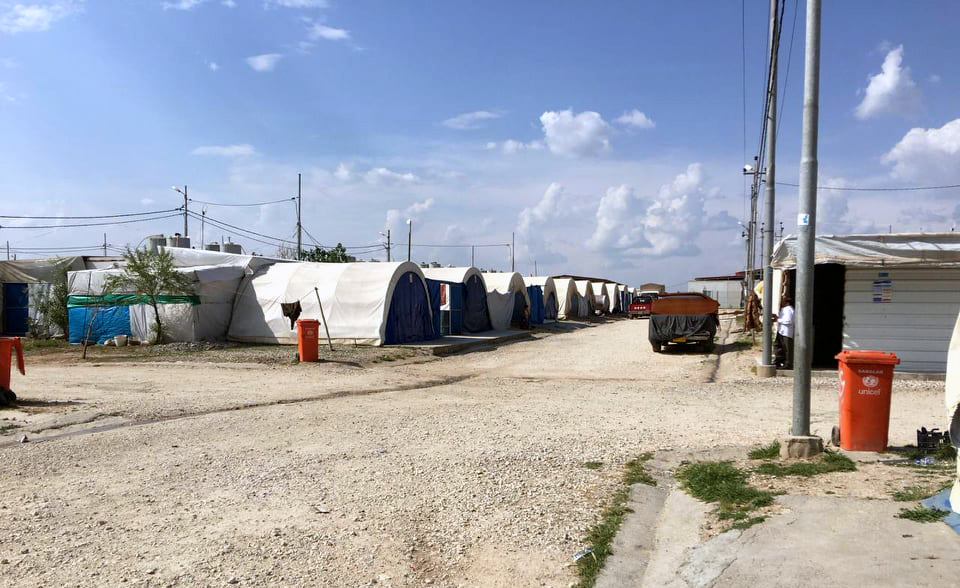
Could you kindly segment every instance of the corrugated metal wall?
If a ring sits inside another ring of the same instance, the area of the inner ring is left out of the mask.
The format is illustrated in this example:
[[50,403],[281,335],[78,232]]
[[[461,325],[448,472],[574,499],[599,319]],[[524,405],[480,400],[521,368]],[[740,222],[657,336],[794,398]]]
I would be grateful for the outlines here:
[[874,268],[866,269],[847,267],[844,300],[844,322],[843,349],[863,349],[895,352],[902,361],[897,370],[942,373],[946,371],[947,353],[953,328],[960,310],[960,269],[896,269]]

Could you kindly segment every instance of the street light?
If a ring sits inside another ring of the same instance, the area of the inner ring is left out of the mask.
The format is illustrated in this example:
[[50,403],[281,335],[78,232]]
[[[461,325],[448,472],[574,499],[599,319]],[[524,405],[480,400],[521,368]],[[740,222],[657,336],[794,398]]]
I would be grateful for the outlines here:
[[411,261],[411,256],[412,234],[412,219],[407,219],[406,222],[408,226],[408,262]]
[[184,185],[183,190],[176,186],[170,186],[173,190],[183,195],[184,199],[184,231],[183,236],[188,238],[188,202],[187,185]]

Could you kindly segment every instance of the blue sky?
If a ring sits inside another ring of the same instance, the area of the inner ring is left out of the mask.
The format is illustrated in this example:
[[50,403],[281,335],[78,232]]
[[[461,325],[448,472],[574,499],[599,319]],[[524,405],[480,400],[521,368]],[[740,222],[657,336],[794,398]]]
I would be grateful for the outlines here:
[[[751,160],[759,138],[768,2],[752,0],[721,2],[346,2],[311,0],[0,0],[0,207],[6,215],[61,216],[121,214],[176,208],[183,200],[170,186],[187,184],[193,200],[215,203],[255,203],[292,197],[303,173],[304,226],[320,244],[376,245],[388,227],[396,244],[406,242],[406,218],[414,221],[414,261],[469,264],[470,249],[427,245],[503,244],[515,233],[517,271],[591,274],[631,283],[657,280],[679,288],[692,276],[733,272],[743,266],[740,221],[745,221],[742,47],[746,50],[746,161]],[[957,2],[850,1],[826,4],[823,14],[820,184],[838,187],[905,187],[960,183],[960,73],[955,25],[960,19]],[[955,190],[875,193],[822,190],[819,233],[949,230],[960,217]],[[787,1],[781,57],[782,118],[777,162],[779,181],[796,182],[799,165],[805,2]],[[31,247],[87,247],[107,240],[113,246],[136,245],[145,235],[183,230],[181,219],[102,227],[19,229],[42,221],[3,220],[0,239],[25,258]],[[264,235],[290,239],[296,222],[292,203],[233,208],[192,202],[190,210]],[[796,215],[796,189],[779,187],[777,213],[789,234]],[[477,266],[510,269],[507,247],[478,249]],[[247,250],[275,255],[276,241],[234,234]],[[230,235],[225,230],[204,225],[206,242]],[[200,222],[190,220],[190,236],[199,244]]]

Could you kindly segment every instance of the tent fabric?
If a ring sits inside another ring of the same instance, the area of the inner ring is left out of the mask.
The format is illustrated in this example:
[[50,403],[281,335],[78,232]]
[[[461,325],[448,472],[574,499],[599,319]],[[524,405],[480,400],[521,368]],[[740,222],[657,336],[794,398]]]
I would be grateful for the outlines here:
[[610,295],[605,282],[591,282],[595,301],[594,308],[602,310],[604,312],[609,312],[608,310]]
[[562,319],[573,318],[579,316],[579,306],[577,289],[574,280],[567,278],[553,278],[555,289],[557,296],[557,318]]
[[620,298],[621,294],[620,285],[615,283],[610,283],[606,283],[608,298],[607,312],[612,313],[621,312],[621,300]]
[[528,296],[531,302],[530,307],[529,322],[532,324],[543,324],[545,312],[544,307],[543,291],[542,286],[532,285],[527,287]]
[[293,262],[293,260],[286,260],[275,258],[201,250],[172,247],[162,247],[164,251],[172,256],[174,267],[195,267],[202,266],[239,267],[250,273],[266,265],[277,263]]
[[[818,264],[834,263],[854,267],[896,266],[901,267],[953,268],[960,267],[960,233],[949,233],[833,235],[816,236],[814,262]],[[776,245],[772,258],[771,266],[778,269],[792,269],[796,267],[797,241],[796,236],[789,236]]]
[[591,315],[592,314],[595,306],[595,296],[592,283],[587,280],[577,280],[575,283],[578,295],[581,299],[580,304],[580,311],[577,315],[583,317]]
[[[303,263],[279,263],[261,267],[245,279],[236,298],[228,336],[230,340],[245,342],[295,344],[298,336],[282,313],[281,304],[300,301],[303,309],[301,317],[325,320],[331,339],[354,341],[358,343],[380,345],[431,339],[435,337],[426,283],[419,267],[410,262],[364,263]],[[406,282],[400,292],[394,295],[400,281]],[[322,302],[323,318],[318,303],[318,295]]]
[[[233,302],[245,272],[243,266],[200,266],[196,267],[179,267],[178,271],[187,275],[191,280],[195,294],[191,296],[161,296],[159,310],[167,339],[173,341],[221,341],[226,339],[233,308]],[[121,292],[107,296],[102,295],[107,277],[122,273],[121,269],[99,269],[68,272],[68,305],[83,307],[102,307],[106,304],[146,308],[129,311],[132,332],[114,333],[131,335],[144,340],[151,337],[155,321],[154,312],[143,297]]]
[[471,332],[479,332],[486,331],[491,329],[490,315],[487,304],[487,291],[483,276],[476,267],[457,267],[453,268],[423,268],[422,271],[426,280],[443,282],[464,284],[462,306],[462,326],[464,331]]
[[518,311],[522,313],[524,305],[529,308],[530,302],[522,276],[515,272],[505,272],[501,273],[482,273],[487,291],[487,299],[491,325],[494,330],[504,330],[509,328]]
[[80,270],[85,268],[82,256],[57,258],[22,260],[12,260],[0,261],[0,283],[25,283],[29,284],[46,283],[54,283],[64,272]]
[[[542,290],[542,302],[541,306],[543,314],[543,321],[552,321],[556,319],[558,311],[557,304],[557,294],[556,285],[554,278],[545,276],[535,276],[531,277],[524,277],[525,284],[527,285],[528,291],[531,286],[540,286]],[[532,301],[532,308],[537,308],[537,304]]]

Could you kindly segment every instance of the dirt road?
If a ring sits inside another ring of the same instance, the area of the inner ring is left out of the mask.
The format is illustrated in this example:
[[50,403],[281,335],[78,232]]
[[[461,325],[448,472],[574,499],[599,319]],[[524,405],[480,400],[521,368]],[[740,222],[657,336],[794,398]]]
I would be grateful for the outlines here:
[[[768,443],[789,428],[792,383],[784,378],[759,380],[750,372],[752,357],[668,353],[654,355],[646,341],[646,322],[624,320],[435,361],[362,367],[343,364],[275,365],[198,363],[28,364],[28,378],[14,377],[15,386],[33,409],[26,412],[6,411],[0,458],[0,585],[5,586],[540,586],[566,587],[575,580],[571,559],[620,480],[623,464],[644,451]],[[918,425],[942,422],[942,383],[896,382],[890,442],[910,443]],[[813,401],[813,432],[827,436],[836,418],[835,380],[816,379]],[[8,443],[25,434],[37,440],[22,444]],[[603,462],[599,469],[585,468],[585,462]]]

